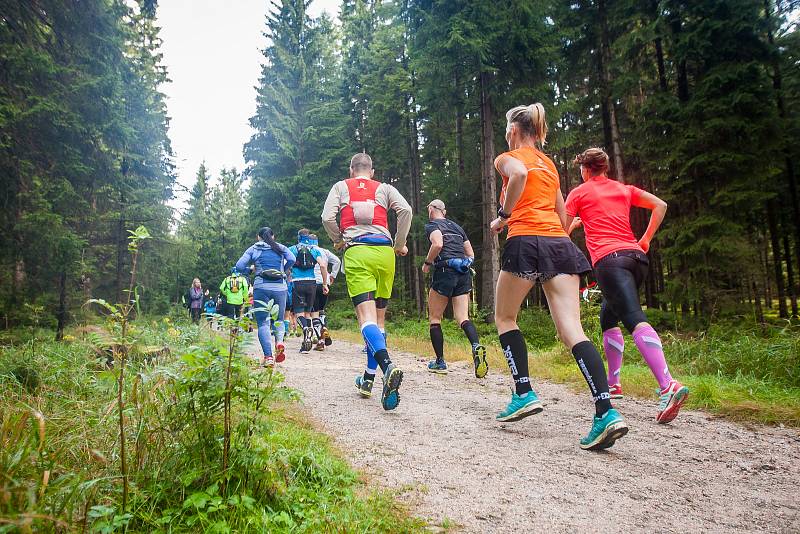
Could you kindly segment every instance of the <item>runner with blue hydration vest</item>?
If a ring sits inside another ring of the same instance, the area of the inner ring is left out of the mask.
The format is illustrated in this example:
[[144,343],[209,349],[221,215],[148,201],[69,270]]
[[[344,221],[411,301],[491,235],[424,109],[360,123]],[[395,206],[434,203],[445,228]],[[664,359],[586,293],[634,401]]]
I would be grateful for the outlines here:
[[[275,360],[279,363],[285,360],[284,336],[285,332],[283,319],[287,298],[287,285],[286,280],[295,262],[295,256],[287,247],[275,241],[274,232],[268,227],[264,227],[259,230],[256,243],[247,249],[234,267],[240,272],[246,272],[251,264],[255,266],[255,277],[253,294],[255,315],[258,327],[258,337],[264,356],[262,363],[266,367],[273,367]],[[274,360],[271,341],[271,312],[265,308],[269,300],[278,305],[278,319],[276,323],[276,347]]]
[[293,302],[293,309],[303,330],[303,339],[301,343],[300,353],[306,354],[310,352],[313,343],[314,331],[312,327],[312,315],[316,293],[316,286],[315,267],[319,266],[324,281],[322,289],[325,295],[328,291],[328,277],[327,262],[325,256],[313,243],[308,229],[302,228],[298,233],[298,243],[288,248],[297,259],[292,269],[292,279],[294,290],[292,298]]
[[432,281],[428,299],[431,342],[435,353],[435,360],[428,362],[428,371],[441,374],[447,373],[447,365],[444,359],[444,338],[441,323],[448,302],[452,301],[454,318],[466,335],[471,345],[475,376],[483,379],[488,371],[485,348],[481,343],[475,326],[469,319],[470,292],[472,291],[472,275],[471,266],[474,260],[474,251],[466,233],[460,225],[446,218],[446,208],[443,201],[436,199],[428,204],[429,223],[424,227],[431,244],[422,269],[424,273],[432,272]]

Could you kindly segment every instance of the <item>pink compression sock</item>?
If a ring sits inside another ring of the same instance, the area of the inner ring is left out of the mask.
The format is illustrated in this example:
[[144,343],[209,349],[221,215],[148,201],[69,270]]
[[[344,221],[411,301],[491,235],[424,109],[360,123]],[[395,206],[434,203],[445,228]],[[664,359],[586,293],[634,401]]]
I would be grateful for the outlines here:
[[638,327],[633,333],[633,338],[636,345],[657,381],[662,391],[668,386],[672,379],[663,352],[661,340],[656,331],[649,325]]
[[612,328],[603,332],[603,346],[608,365],[608,374],[607,379],[609,385],[620,384],[620,372],[623,358],[624,344],[624,338],[621,329],[617,328]]

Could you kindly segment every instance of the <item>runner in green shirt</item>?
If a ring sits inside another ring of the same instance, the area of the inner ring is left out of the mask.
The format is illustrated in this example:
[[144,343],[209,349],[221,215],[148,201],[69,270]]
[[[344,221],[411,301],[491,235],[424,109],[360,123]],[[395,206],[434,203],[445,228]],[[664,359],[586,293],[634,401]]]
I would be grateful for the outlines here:
[[219,289],[225,300],[222,312],[224,316],[234,319],[238,318],[241,314],[241,309],[248,292],[249,285],[246,277],[240,274],[235,267],[231,270],[231,274],[222,281]]

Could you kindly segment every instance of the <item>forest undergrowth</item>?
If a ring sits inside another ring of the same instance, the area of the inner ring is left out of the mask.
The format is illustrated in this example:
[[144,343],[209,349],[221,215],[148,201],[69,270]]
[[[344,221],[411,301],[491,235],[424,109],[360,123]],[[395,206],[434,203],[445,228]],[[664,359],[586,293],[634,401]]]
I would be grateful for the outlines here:
[[[649,320],[660,331],[668,364],[673,375],[691,388],[691,394],[686,405],[738,421],[800,427],[800,328],[786,321],[774,321],[764,328],[733,317],[722,320],[706,328],[699,324],[686,325],[678,330],[672,329],[674,318],[657,310],[647,310]],[[567,384],[582,393],[586,386],[572,356],[558,341],[551,318],[545,310],[529,307],[520,313],[519,324],[528,344],[530,372],[533,377]],[[390,304],[387,325],[388,341],[390,348],[432,357],[427,321],[397,310],[393,315]],[[627,332],[621,380],[626,395],[657,400],[655,381]],[[334,302],[329,311],[329,323],[338,336],[357,343],[362,343],[352,309],[347,302]],[[471,360],[469,345],[457,323],[446,319],[443,324],[445,339],[445,356],[448,361]],[[494,325],[477,319],[476,326],[487,349],[492,372],[508,373]],[[602,347],[598,304],[583,302],[582,317],[585,331],[597,347]]]
[[[117,412],[117,378],[110,355],[111,336],[107,327],[89,326],[68,330],[63,342],[53,342],[53,331],[28,329],[3,332],[0,341],[0,532],[411,532],[423,527],[387,494],[373,489],[341,458],[327,437],[314,430],[296,405],[297,393],[283,386],[280,373],[255,368],[244,341],[184,322],[176,311],[172,318],[139,318],[128,325],[134,339],[125,369],[123,415],[129,494],[123,497]],[[226,430],[226,402],[231,414]]]

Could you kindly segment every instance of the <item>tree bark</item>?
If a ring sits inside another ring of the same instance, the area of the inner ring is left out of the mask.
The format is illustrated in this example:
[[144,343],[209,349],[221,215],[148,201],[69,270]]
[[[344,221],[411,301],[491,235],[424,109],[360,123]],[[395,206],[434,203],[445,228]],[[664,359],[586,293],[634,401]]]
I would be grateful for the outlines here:
[[490,312],[489,321],[494,322],[495,289],[498,277],[499,259],[499,244],[497,235],[490,228],[490,223],[496,217],[497,207],[497,187],[495,171],[493,162],[494,152],[493,110],[490,92],[493,76],[490,72],[481,71],[479,75],[480,93],[481,149],[481,174],[482,238],[481,293],[480,297],[481,307]]
[[778,229],[776,211],[778,209],[774,200],[770,200],[767,207],[768,225],[769,229],[772,252],[778,303],[779,318],[788,318],[788,314],[783,274],[781,249],[779,241]]
[[464,186],[466,176],[464,154],[463,125],[464,121],[464,107],[463,88],[461,83],[460,74],[457,69],[454,75],[454,91],[456,95],[456,114],[455,118],[456,134],[456,148],[457,168],[459,184]]
[[[784,141],[783,151],[784,155],[785,173],[792,209],[794,228],[795,256],[796,265],[800,270],[800,199],[798,195],[796,178],[793,161],[790,156],[788,148]],[[769,43],[773,49],[773,58],[772,62],[773,72],[773,88],[775,92],[777,109],[781,121],[785,121],[787,117],[786,108],[782,90],[782,73],[780,65],[779,51],[775,44],[772,28],[773,19],[770,0],[764,0],[765,15],[767,19],[768,27],[767,35]],[[786,258],[787,264],[793,260],[787,254]],[[794,143],[794,138],[789,141]]]
[[[408,142],[410,186],[410,201],[413,213],[419,214],[421,207],[421,167],[419,151],[419,136],[414,97],[415,85],[415,75],[412,71],[411,75],[412,85],[412,92],[406,98],[408,117]],[[420,242],[419,238],[412,233],[410,240],[410,264],[411,286],[418,316],[423,315],[425,308],[425,297],[424,293],[425,285],[421,268],[416,264],[417,258],[423,254],[424,247]]]
[[57,315],[57,324],[56,341],[61,341],[63,338],[67,315],[66,296],[66,289],[67,275],[66,270],[62,270],[59,277],[59,305]]
[[[665,65],[662,39],[659,36],[654,39],[657,69],[659,82],[659,87],[662,92],[666,92],[668,89]],[[657,20],[659,16],[659,4],[658,0],[651,0],[650,5],[653,21]]]
[[[603,98],[607,112],[609,124],[608,129],[610,133],[611,149],[615,176],[617,180],[624,183],[624,169],[620,136],[616,111],[611,92],[612,79],[610,69],[611,58],[610,47],[610,40],[606,4],[605,0],[599,0],[598,5],[601,25],[600,46],[600,58]],[[603,114],[604,121],[607,115]]]
[[793,263],[791,257],[790,244],[788,234],[788,228],[784,227],[784,231],[782,233],[782,240],[784,252],[784,257],[786,261],[787,273],[787,288],[791,306],[792,313],[791,314],[792,318],[797,319],[798,317],[798,310],[796,290],[794,275]]

